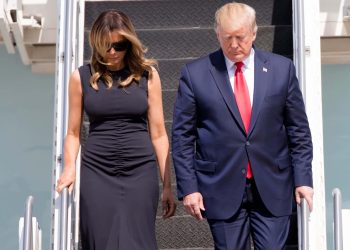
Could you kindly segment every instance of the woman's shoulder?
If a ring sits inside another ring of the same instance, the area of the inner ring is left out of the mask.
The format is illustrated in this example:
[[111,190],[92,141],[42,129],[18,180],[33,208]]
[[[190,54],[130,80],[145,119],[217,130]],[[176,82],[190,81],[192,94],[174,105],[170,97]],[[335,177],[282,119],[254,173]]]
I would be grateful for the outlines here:
[[151,67],[150,71],[145,71],[148,72],[144,74],[147,74],[147,78],[149,87],[153,87],[151,86],[160,84],[160,78],[158,70],[157,71],[156,67],[152,66]]
[[150,69],[148,70],[145,69],[142,75],[143,76],[147,77],[148,78],[159,77],[159,73],[156,67],[154,66],[150,66]]

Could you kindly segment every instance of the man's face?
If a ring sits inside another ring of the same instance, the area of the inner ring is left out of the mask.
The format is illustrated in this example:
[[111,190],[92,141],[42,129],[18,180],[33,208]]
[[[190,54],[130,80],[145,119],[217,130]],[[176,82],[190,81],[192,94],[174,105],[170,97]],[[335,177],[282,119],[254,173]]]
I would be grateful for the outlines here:
[[249,56],[252,45],[255,40],[256,36],[256,32],[254,32],[252,28],[249,24],[237,26],[238,25],[231,25],[232,21],[225,20],[218,26],[216,31],[218,40],[225,56],[231,60],[231,61],[236,62],[242,61]]

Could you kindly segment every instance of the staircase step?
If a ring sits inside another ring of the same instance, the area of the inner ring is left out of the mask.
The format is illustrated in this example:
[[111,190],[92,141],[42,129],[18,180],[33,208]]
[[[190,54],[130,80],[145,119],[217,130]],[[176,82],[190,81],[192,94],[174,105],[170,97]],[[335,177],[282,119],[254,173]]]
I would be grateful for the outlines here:
[[[91,27],[93,22],[101,12],[110,9],[117,9],[126,13],[131,19],[136,29],[151,29],[166,28],[170,29],[182,27],[213,27],[215,11],[224,4],[230,2],[226,0],[164,0],[150,0],[146,1],[86,1],[85,25],[87,28]],[[284,25],[292,23],[291,12],[290,12],[292,1],[288,0],[278,0],[280,1],[268,0],[263,1],[255,0],[246,0],[245,3],[253,7],[256,11],[257,21],[258,25],[276,25],[280,24]]]
[[173,108],[175,101],[177,93],[177,91],[170,91],[164,90],[166,91],[162,91],[163,103],[164,117],[165,121],[172,121],[173,117]]
[[172,140],[172,136],[171,132],[172,128],[172,121],[166,121],[165,124],[166,131],[168,136],[170,145],[171,145]]
[[188,216],[184,217],[178,217],[176,216],[166,220],[159,218],[156,221],[156,232],[158,245],[159,249],[199,248],[207,248],[213,246],[212,237],[210,233],[209,226],[205,220],[201,221],[197,221],[192,217]]
[[[176,30],[167,30],[139,31],[138,36],[143,43],[149,50],[146,55],[147,57],[157,59],[177,59],[188,60],[203,56],[218,49],[219,45],[215,33],[213,29],[180,29]],[[293,51],[292,26],[264,26],[259,28],[255,44],[257,48],[283,55],[289,55]],[[88,60],[92,54],[87,43],[84,49],[84,59]],[[85,41],[88,41],[87,38],[88,33],[86,33]]]
[[180,72],[181,67],[185,64],[191,61],[193,59],[160,59],[162,60],[158,60],[158,65],[160,77],[162,84],[162,89],[163,91],[167,90],[171,91],[172,90],[177,90],[179,82]]

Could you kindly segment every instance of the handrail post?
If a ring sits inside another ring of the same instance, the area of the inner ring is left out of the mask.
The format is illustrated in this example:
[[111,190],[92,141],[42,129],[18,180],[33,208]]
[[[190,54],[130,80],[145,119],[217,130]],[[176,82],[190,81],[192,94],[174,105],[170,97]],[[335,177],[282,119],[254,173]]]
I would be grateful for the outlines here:
[[60,242],[61,250],[66,250],[67,248],[67,240],[68,220],[68,197],[69,195],[68,188],[64,188],[62,191],[61,196],[61,221],[60,226],[61,224],[60,238]]
[[300,205],[298,205],[298,249],[301,250],[308,250],[309,242],[309,229],[308,225],[309,211],[308,205],[305,199],[303,198],[302,197]]
[[342,201],[341,192],[338,188],[334,188],[332,193],[333,199],[333,220],[334,246],[334,250],[343,250],[343,246],[342,221]]
[[294,40],[293,38],[294,44],[294,62],[297,76],[299,81],[300,89],[302,90],[304,101],[306,102],[305,98],[306,98],[305,72],[305,43],[304,10],[303,0],[293,0],[293,9],[295,14],[293,16],[293,34]]
[[29,196],[27,199],[26,204],[25,215],[24,220],[24,224],[23,243],[23,249],[26,250],[32,250],[32,212],[33,196]]

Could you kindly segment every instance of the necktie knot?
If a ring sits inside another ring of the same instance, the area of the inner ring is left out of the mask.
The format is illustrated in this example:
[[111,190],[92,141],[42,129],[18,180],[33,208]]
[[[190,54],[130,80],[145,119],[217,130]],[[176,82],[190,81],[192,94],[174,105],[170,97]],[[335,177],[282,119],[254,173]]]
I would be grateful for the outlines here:
[[236,69],[236,71],[241,71],[244,64],[243,62],[237,62],[235,63]]

